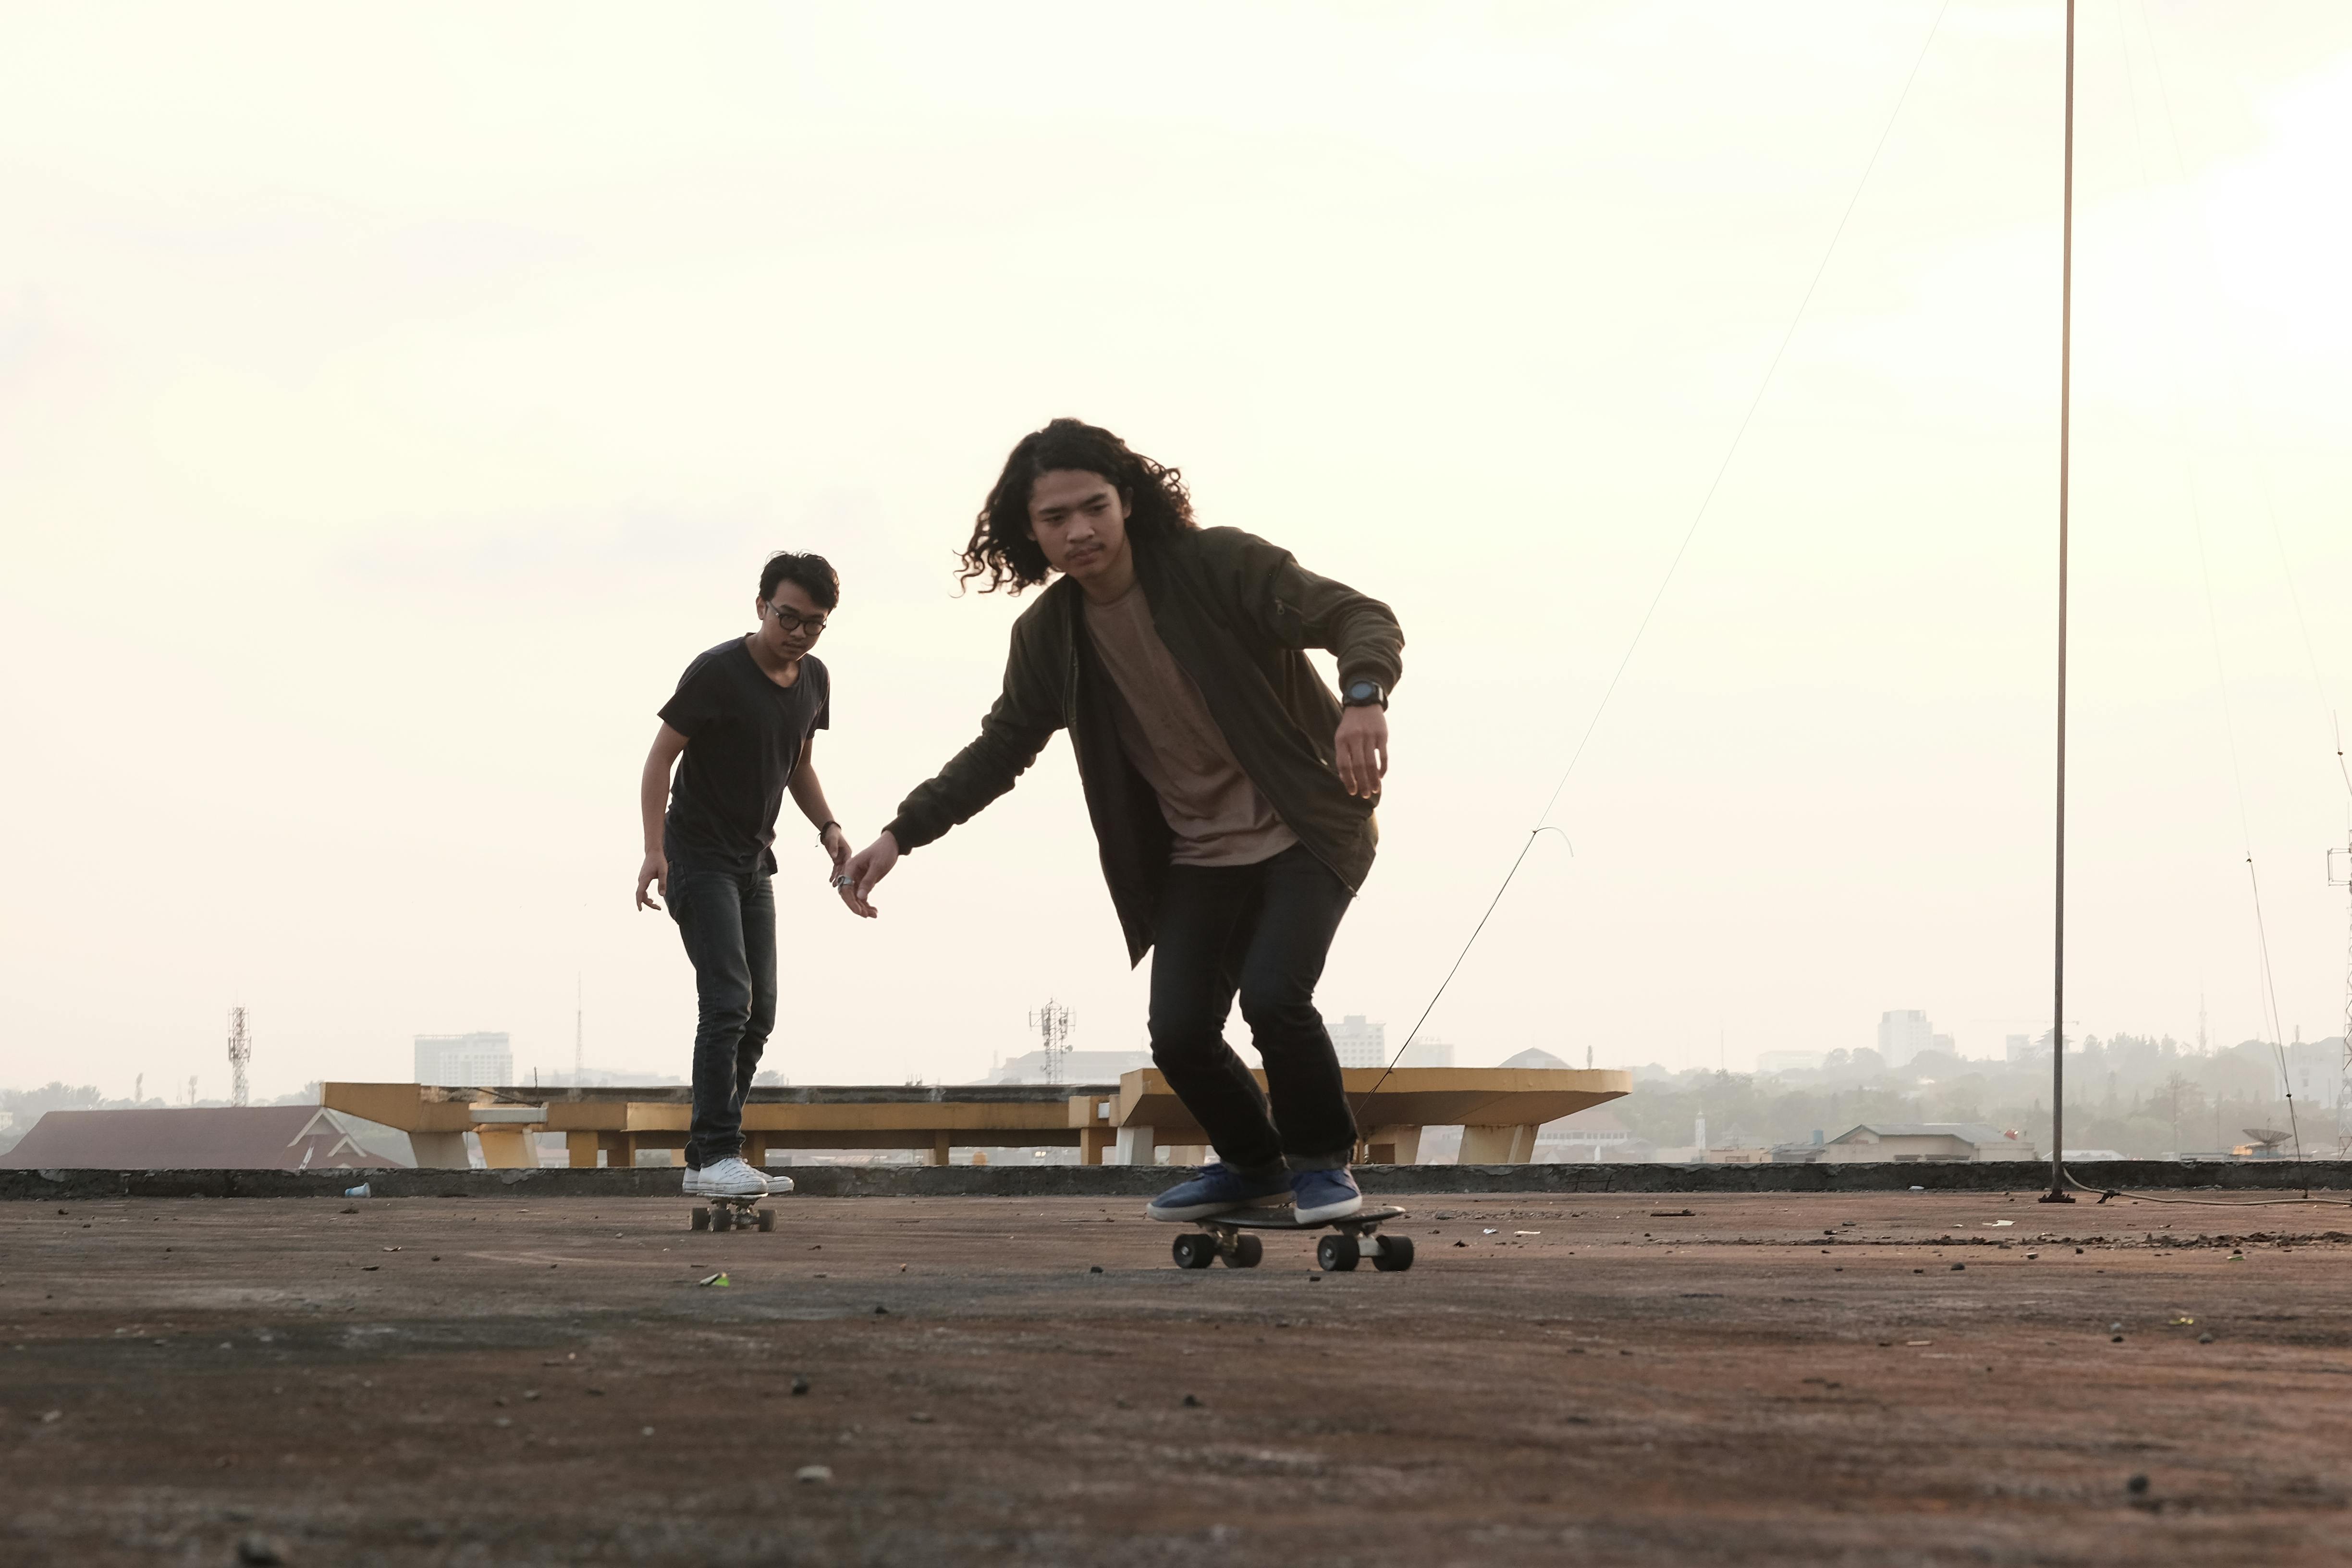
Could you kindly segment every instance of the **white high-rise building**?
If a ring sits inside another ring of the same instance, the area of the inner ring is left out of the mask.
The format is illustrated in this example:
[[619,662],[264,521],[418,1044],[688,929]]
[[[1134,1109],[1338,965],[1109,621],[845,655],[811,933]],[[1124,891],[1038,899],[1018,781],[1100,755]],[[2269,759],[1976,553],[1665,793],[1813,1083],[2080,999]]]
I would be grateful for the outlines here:
[[1344,1017],[1328,1030],[1341,1068],[1382,1068],[1388,1066],[1384,1024],[1368,1022],[1363,1016],[1351,1015]]
[[[1384,1068],[1390,1067],[1390,1052],[1385,1042],[1385,1024],[1368,1022],[1364,1016],[1350,1015],[1328,1026],[1341,1068]],[[1403,1068],[1439,1068],[1454,1066],[1454,1047],[1448,1042],[1424,1038],[1412,1041],[1394,1065]]]
[[1877,1049],[1887,1067],[1898,1067],[1906,1064],[1922,1052],[1935,1048],[1937,1042],[1927,1015],[1923,1010],[1885,1011],[1878,1026]]
[[415,1081],[420,1084],[458,1087],[507,1086],[514,1081],[513,1055],[508,1032],[478,1032],[461,1035],[439,1036],[420,1035],[414,1037]]

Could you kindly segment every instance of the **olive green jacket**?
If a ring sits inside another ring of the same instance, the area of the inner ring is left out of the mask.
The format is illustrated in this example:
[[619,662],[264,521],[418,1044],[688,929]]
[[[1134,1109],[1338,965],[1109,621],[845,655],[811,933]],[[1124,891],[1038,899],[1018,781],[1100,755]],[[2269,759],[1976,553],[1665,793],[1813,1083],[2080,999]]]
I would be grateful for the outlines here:
[[[1160,639],[1198,687],[1237,761],[1300,842],[1355,892],[1370,871],[1378,840],[1373,802],[1349,795],[1336,773],[1333,739],[1342,709],[1302,650],[1318,647],[1336,655],[1342,685],[1367,679],[1392,690],[1401,677],[1402,630],[1389,606],[1302,568],[1286,550],[1235,529],[1200,530],[1135,548],[1136,572]],[[1107,881],[1135,963],[1153,946],[1154,918],[1173,839],[1154,792],[1128,760],[1115,728],[1114,690],[1086,631],[1081,586],[1066,577],[1053,583],[1015,623],[1001,695],[982,721],[980,735],[904,801],[887,829],[904,852],[932,842],[1012,788],[1057,728],[1069,730]]]

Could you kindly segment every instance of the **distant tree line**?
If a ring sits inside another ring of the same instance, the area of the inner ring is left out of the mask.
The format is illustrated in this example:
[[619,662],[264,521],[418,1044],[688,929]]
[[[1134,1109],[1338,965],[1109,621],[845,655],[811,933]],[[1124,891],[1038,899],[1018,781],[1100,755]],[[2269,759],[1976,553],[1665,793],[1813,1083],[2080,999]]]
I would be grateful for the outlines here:
[[[2047,1058],[2019,1063],[1967,1058],[1932,1050],[1891,1069],[1875,1050],[1832,1051],[1820,1069],[1764,1075],[1638,1068],[1633,1092],[1609,1107],[1634,1133],[1662,1146],[1687,1145],[1703,1111],[1711,1145],[1752,1147],[1833,1138],[1866,1121],[1971,1122],[2018,1132],[2049,1153],[2051,1072]],[[2298,1130],[2307,1156],[2333,1156],[2336,1147],[2336,1094],[2343,1048],[2340,1038],[2279,1046],[2256,1039],[2202,1052],[2170,1038],[2122,1035],[2069,1042],[2066,1067],[2068,1148],[2109,1149],[2134,1158],[2221,1152],[2246,1142],[2249,1129]]]

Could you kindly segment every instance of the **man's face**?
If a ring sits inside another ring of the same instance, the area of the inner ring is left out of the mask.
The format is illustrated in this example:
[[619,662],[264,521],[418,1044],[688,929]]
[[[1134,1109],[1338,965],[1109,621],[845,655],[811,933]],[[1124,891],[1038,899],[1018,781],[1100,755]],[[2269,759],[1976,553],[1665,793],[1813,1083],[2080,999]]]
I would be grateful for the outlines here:
[[808,652],[824,628],[830,614],[816,604],[801,585],[788,581],[780,584],[774,593],[759,604],[760,625],[757,635],[770,652],[783,661],[796,660]]
[[1029,503],[1030,531],[1052,567],[1083,582],[1112,570],[1126,556],[1129,505],[1108,478],[1084,469],[1055,469],[1038,475],[1032,487]]

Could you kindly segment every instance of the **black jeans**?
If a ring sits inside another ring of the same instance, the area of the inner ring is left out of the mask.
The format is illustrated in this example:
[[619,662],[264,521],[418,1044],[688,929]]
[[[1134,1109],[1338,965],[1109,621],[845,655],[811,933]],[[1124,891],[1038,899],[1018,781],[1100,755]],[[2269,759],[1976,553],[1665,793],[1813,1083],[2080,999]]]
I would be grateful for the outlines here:
[[[1344,883],[1300,845],[1264,861],[1244,867],[1171,867],[1157,913],[1149,1027],[1155,1063],[1227,1163],[1251,1169],[1289,1159],[1296,1168],[1339,1168],[1349,1163],[1358,1136],[1335,1051],[1312,996],[1332,941],[1352,896]],[[1272,1104],[1223,1037],[1235,993],[1263,1061]]]
[[741,1110],[774,1024],[777,1006],[777,968],[774,903],[770,875],[690,870],[670,876],[668,905],[696,972],[698,1014],[693,1059],[692,1113],[685,1163],[697,1169],[741,1153]]

